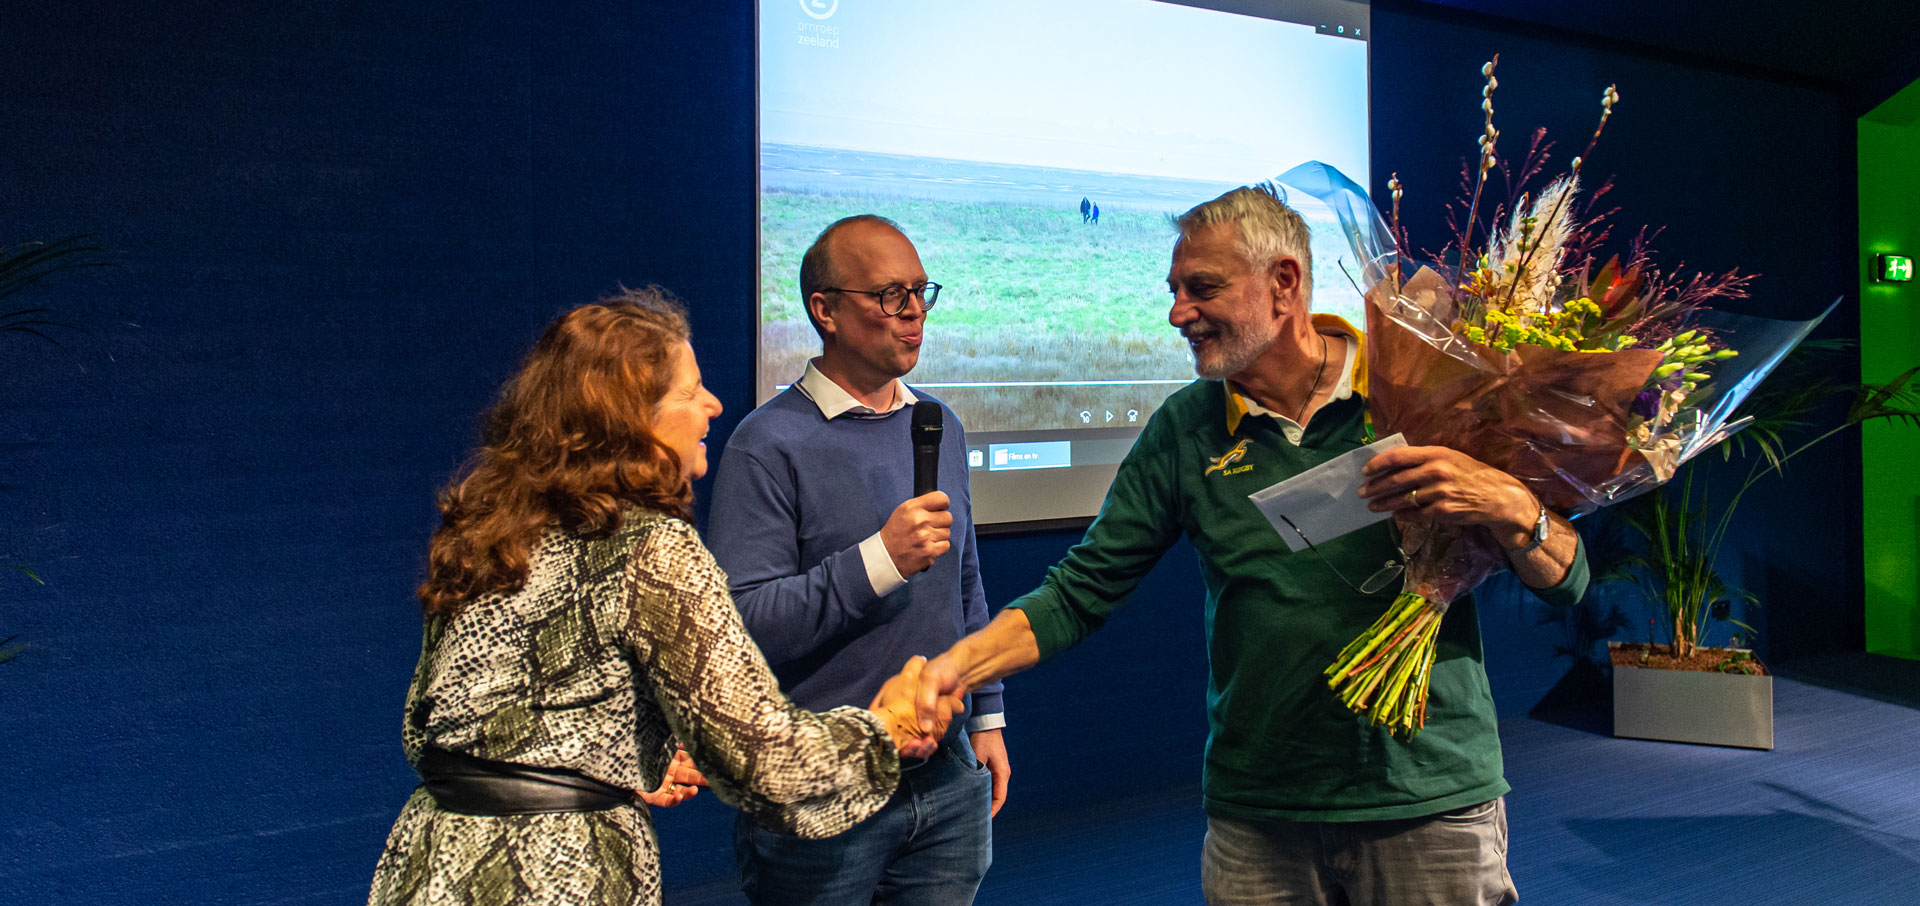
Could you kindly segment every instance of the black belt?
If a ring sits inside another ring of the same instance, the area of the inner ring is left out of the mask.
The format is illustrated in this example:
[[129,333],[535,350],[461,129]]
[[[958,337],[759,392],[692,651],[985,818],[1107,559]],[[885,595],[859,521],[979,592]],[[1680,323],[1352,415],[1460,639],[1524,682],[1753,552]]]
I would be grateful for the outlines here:
[[468,815],[505,816],[600,811],[632,803],[632,793],[569,769],[537,767],[489,760],[435,747],[425,748],[416,767],[425,788],[442,810]]

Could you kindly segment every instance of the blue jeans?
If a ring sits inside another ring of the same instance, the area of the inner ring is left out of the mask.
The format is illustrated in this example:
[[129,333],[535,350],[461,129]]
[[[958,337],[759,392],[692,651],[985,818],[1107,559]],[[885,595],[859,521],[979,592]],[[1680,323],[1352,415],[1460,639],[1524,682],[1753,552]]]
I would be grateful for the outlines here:
[[741,815],[735,825],[735,851],[745,895],[756,906],[966,906],[972,902],[991,860],[991,777],[961,734],[921,765],[906,767],[896,794],[880,811],[841,835],[823,840],[802,839],[761,829]]
[[1505,906],[1518,900],[1507,866],[1507,825],[1503,798],[1419,819],[1344,823],[1328,822],[1246,821],[1209,816],[1202,860],[1202,889],[1207,903],[1214,906]]

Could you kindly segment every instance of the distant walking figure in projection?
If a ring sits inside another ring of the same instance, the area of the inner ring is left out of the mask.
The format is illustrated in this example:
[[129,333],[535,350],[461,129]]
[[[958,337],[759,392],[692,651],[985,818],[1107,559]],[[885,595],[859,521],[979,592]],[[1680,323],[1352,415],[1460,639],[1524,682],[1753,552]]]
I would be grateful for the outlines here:
[[1092,204],[1090,214],[1091,222],[1097,225],[1100,215],[1100,210],[1098,204]]
[[1088,222],[1092,206],[1090,201],[1087,197],[1083,197],[1079,205],[1079,209],[1083,217],[1083,223]]

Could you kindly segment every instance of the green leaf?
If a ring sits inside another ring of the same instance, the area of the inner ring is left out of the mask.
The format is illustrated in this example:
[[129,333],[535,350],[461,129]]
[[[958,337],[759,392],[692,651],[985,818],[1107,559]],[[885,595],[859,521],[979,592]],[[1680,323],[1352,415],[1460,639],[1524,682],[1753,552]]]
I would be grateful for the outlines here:
[[47,242],[31,242],[0,249],[0,298],[5,298],[56,272],[80,268],[108,266],[112,263],[99,257],[106,250],[86,234],[78,234]]
[[1915,423],[1920,417],[1920,399],[1907,387],[1920,370],[1920,366],[1915,366],[1885,384],[1861,386],[1847,416],[1847,425],[1878,419],[1894,419]]

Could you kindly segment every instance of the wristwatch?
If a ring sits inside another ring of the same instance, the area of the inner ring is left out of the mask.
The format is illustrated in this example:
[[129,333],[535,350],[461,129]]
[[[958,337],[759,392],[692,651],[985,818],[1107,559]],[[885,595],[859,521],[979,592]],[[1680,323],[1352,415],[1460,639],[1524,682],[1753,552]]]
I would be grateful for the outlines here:
[[1542,503],[1533,529],[1531,542],[1527,546],[1510,552],[1516,555],[1526,555],[1536,550],[1547,540],[1550,524],[1546,507]]

